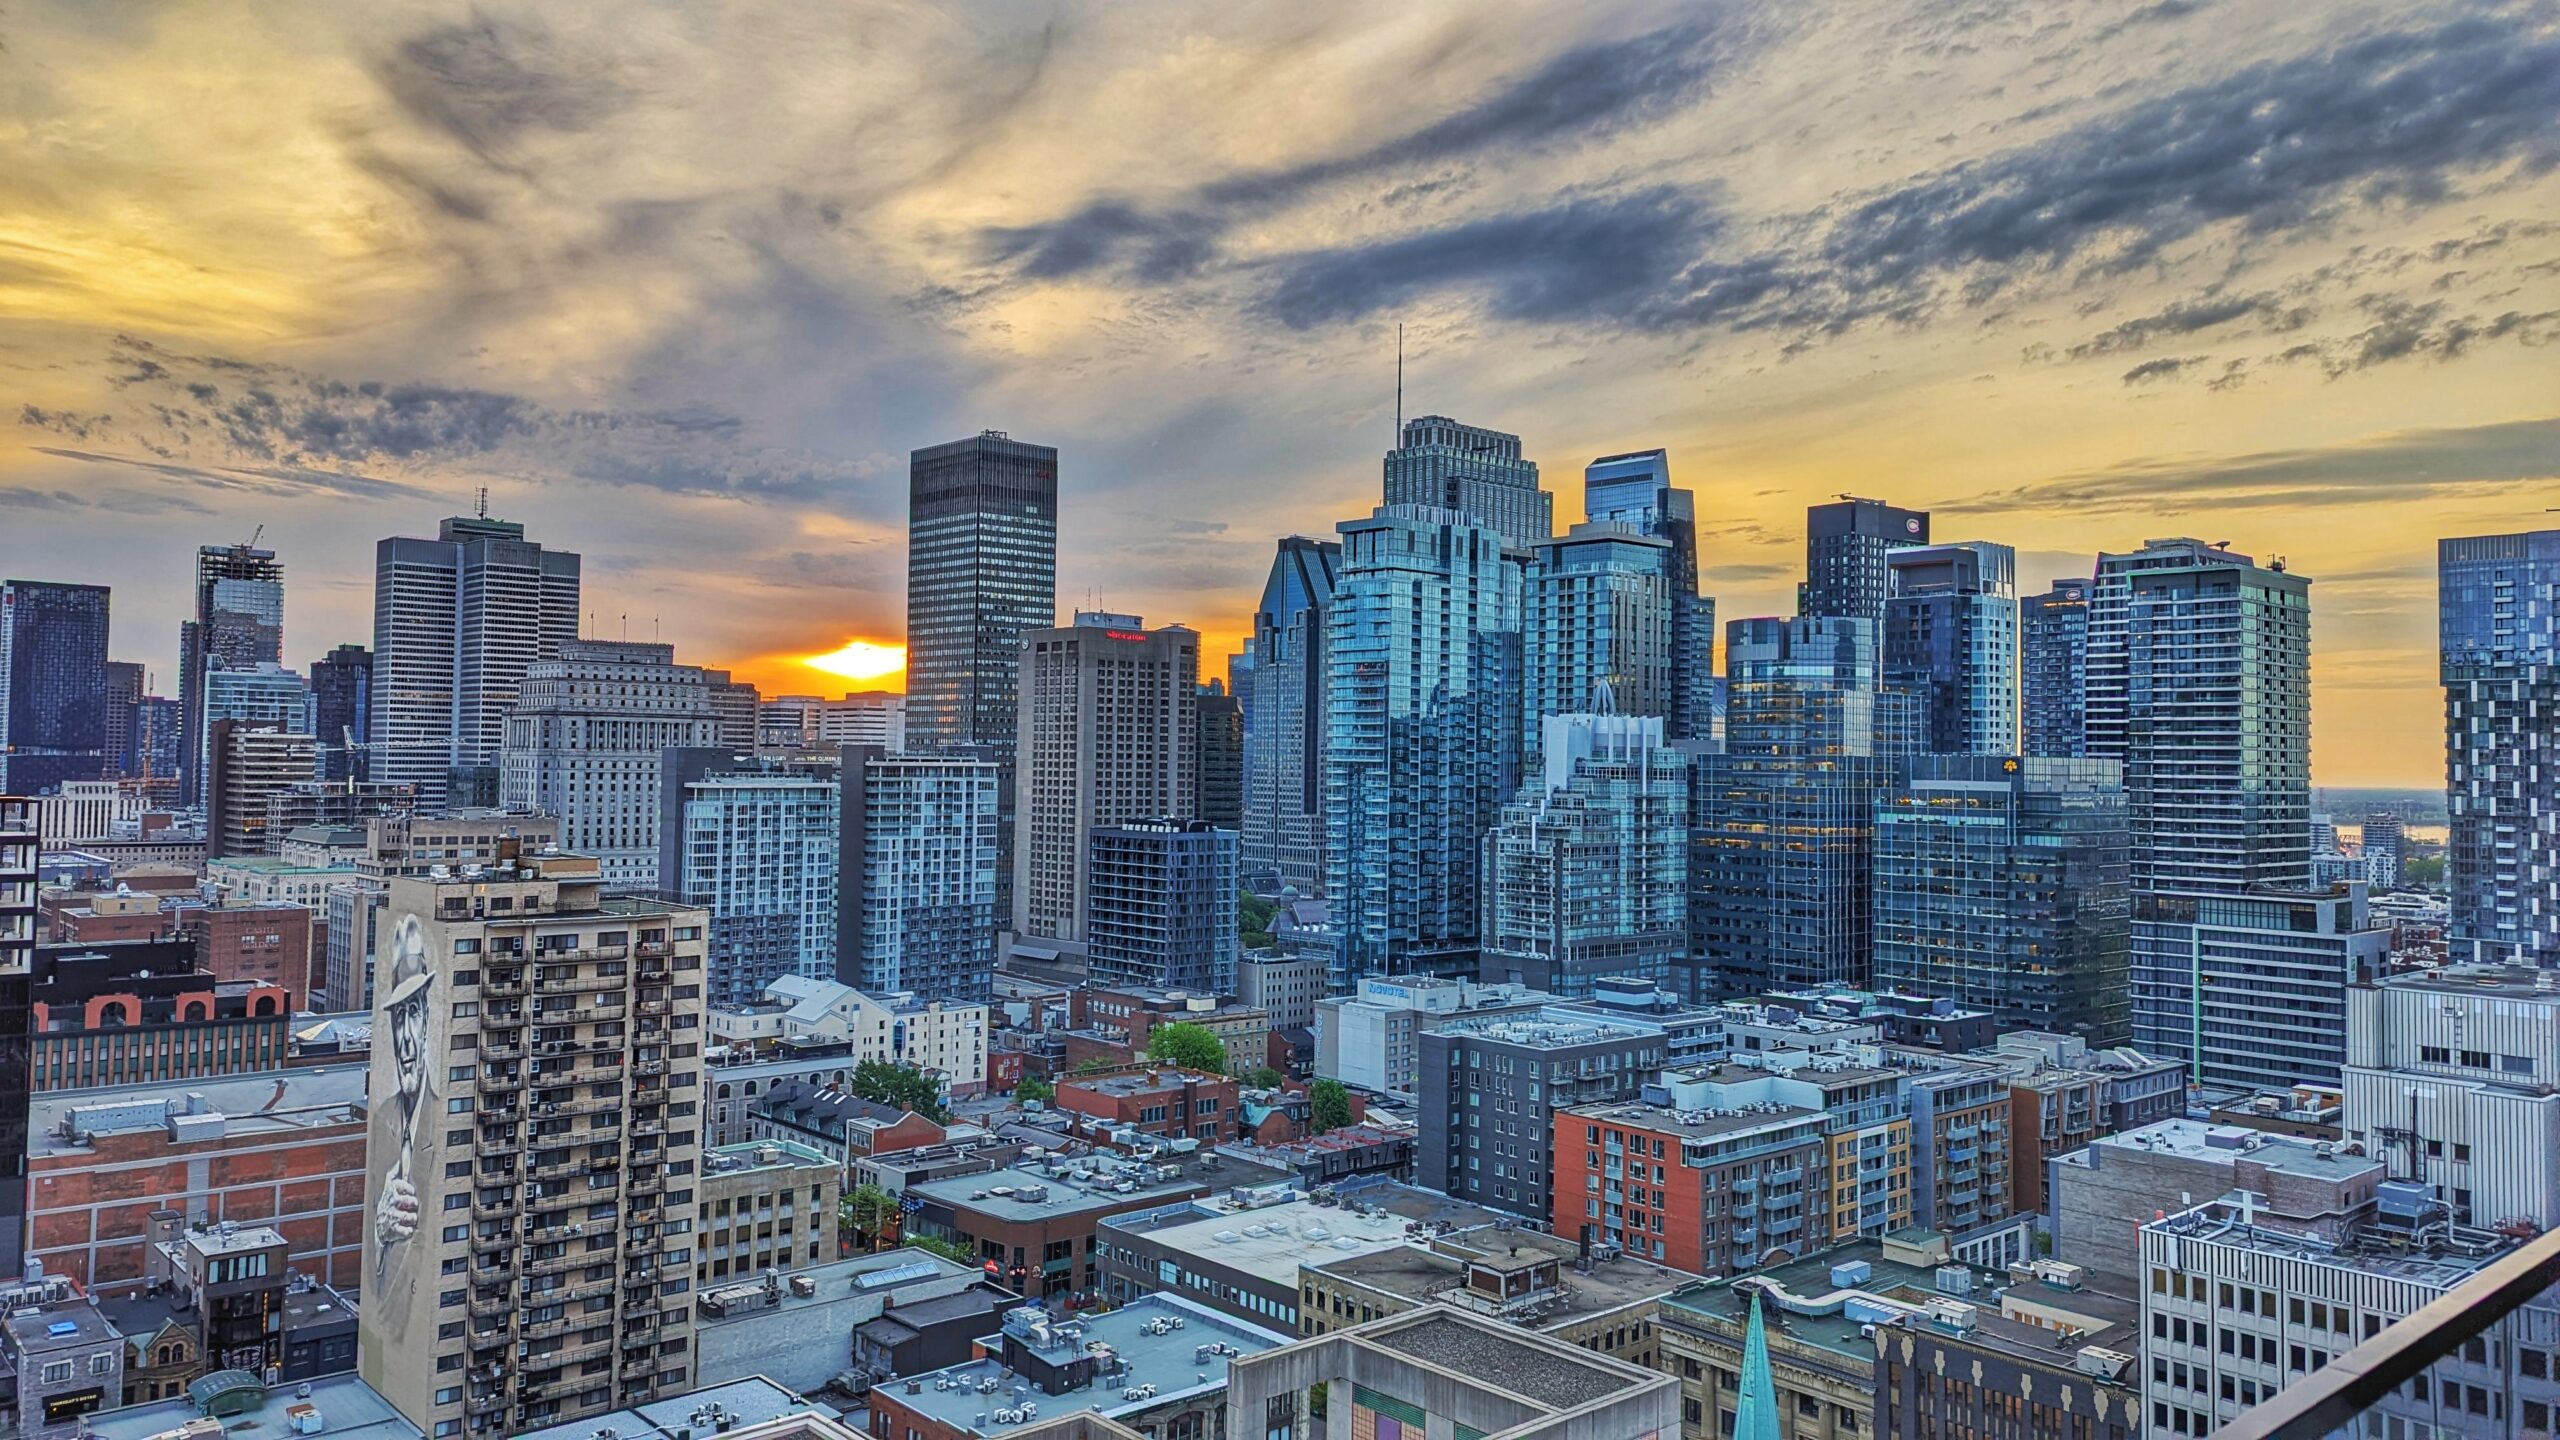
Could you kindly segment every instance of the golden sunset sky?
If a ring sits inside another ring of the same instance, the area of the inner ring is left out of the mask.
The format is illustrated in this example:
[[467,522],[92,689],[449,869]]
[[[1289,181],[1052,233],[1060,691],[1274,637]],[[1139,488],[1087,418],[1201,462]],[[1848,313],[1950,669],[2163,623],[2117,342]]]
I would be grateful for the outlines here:
[[1395,326],[1407,327],[1407,407],[1520,432],[1571,522],[1589,457],[1661,444],[1698,500],[1709,587],[1727,618],[1789,609],[1806,504],[1844,491],[1933,508],[1937,537],[2012,543],[2029,589],[2156,535],[2216,539],[2314,578],[2316,780],[2327,785],[2441,783],[2432,551],[2438,536],[2541,527],[2560,493],[2560,42],[2551,7],[2122,0],[2045,4],[1290,4],[1252,5],[11,5],[0,24],[0,575],[113,584],[117,653],[170,675],[194,546],[264,532],[289,567],[288,662],[369,637],[372,544],[469,508],[476,490],[546,543],[583,552],[594,633],[659,636],[778,692],[865,689],[794,660],[901,637],[906,452],[990,427],[1061,448],[1061,611],[1097,600],[1238,647],[1278,535],[1322,532],[1373,505],[1392,432]]

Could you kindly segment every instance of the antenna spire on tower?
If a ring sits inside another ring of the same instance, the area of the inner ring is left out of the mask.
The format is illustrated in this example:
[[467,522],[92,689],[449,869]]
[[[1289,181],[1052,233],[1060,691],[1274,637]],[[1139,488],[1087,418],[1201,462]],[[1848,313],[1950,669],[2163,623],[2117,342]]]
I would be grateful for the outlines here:
[[1401,447],[1403,443],[1402,430],[1404,379],[1404,325],[1399,321],[1395,402],[1395,420],[1396,428],[1394,446]]

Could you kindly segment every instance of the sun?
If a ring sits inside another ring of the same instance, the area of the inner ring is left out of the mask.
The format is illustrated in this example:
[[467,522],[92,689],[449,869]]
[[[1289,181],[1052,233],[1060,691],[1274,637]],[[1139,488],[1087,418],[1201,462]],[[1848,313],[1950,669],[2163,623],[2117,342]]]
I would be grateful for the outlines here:
[[800,663],[810,668],[858,681],[876,680],[900,673],[905,669],[906,655],[904,647],[855,639],[833,652],[801,658]]

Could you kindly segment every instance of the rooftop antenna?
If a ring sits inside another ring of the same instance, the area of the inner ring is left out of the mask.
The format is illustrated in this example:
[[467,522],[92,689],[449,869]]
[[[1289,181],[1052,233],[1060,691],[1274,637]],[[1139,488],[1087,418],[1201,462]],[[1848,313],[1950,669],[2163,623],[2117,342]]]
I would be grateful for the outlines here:
[[1396,380],[1395,411],[1396,428],[1394,446],[1403,445],[1402,426],[1404,380],[1404,325],[1399,321]]
[[486,519],[488,515],[488,490],[486,486],[477,487],[476,496],[476,513],[478,518]]

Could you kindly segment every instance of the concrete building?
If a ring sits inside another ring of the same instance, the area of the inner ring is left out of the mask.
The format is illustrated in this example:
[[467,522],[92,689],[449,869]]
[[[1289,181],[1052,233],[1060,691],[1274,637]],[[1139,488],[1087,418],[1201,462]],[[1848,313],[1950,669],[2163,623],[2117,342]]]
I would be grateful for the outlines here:
[[[1480,838],[1520,783],[1522,572],[1505,546],[1543,537],[1544,503],[1529,470],[1527,499],[1501,511],[1508,524],[1493,523],[1479,510],[1389,503],[1367,518],[1340,524],[1343,549],[1326,647],[1324,760],[1328,921],[1337,952],[1336,991],[1349,991],[1361,975],[1414,973],[1475,974],[1482,916]],[[1535,536],[1514,535],[1524,516],[1541,528]],[[1448,422],[1425,420],[1413,423],[1427,436]],[[1451,488],[1466,496],[1482,486],[1452,479]],[[1482,484],[1509,496],[1509,482]],[[1391,467],[1390,496],[1401,493]]]
[[[1554,1232],[1704,1276],[1737,1273],[1799,1253],[1807,1239],[1807,1193],[1827,1190],[1826,1116],[1820,1111],[1784,1104],[1735,1112],[1681,1109],[1640,1101],[1558,1109],[1554,1118]],[[1669,1101],[1668,1091],[1648,1086],[1648,1100]]]
[[906,1186],[907,1231],[964,1247],[985,1269],[989,1278],[1033,1299],[1091,1301],[1101,1293],[1098,1223],[1107,1216],[1155,1208],[1211,1194],[1288,1183],[1288,1174],[1209,1153],[1171,1156],[1174,1164],[1095,1153],[1019,1162],[1005,1169],[918,1182]]
[[580,632],[580,556],[528,541],[522,524],[478,515],[443,519],[435,538],[392,537],[376,547],[371,711],[366,760],[370,779],[414,785],[422,807],[431,811],[494,803],[506,722],[532,664],[556,660]]
[[873,993],[909,991],[958,1003],[983,1003],[989,999],[1005,880],[1006,773],[996,761],[957,755],[890,754],[862,746],[843,750],[842,774],[847,793],[841,818],[836,979]]
[[1316,1022],[1319,1002],[1329,996],[1330,961],[1320,956],[1297,955],[1276,951],[1243,953],[1237,966],[1235,993],[1241,1004],[1267,1013],[1273,1030],[1310,1029]]
[[2560,754],[2555,754],[2553,716],[2560,713],[2560,529],[2444,540],[2439,541],[2440,679],[2445,691],[2449,813],[2446,877],[2452,908],[2449,942],[2453,959],[2560,965]]
[[1386,505],[1433,507],[1458,513],[1467,524],[1492,530],[1506,546],[1524,550],[1553,535],[1552,498],[1540,488],[1538,466],[1524,457],[1521,437],[1434,415],[1403,421],[1398,446],[1385,455],[1383,500]]
[[330,1004],[368,1012],[373,1008],[373,968],[384,919],[389,879],[400,875],[423,876],[439,865],[451,870],[495,865],[503,848],[520,853],[534,853],[557,843],[558,822],[549,817],[465,810],[438,818],[407,814],[367,818],[364,852],[353,861],[353,879],[328,882],[325,899],[313,907],[326,913],[325,990]]
[[849,1069],[871,1060],[909,1067],[941,1080],[952,1098],[975,1097],[987,1087],[988,1007],[933,999],[911,993],[868,995],[832,981],[785,977],[772,982],[754,1003],[707,1012],[707,1039],[739,1059],[753,1054],[801,1063],[833,1061],[836,1068]]
[[597,861],[587,856],[516,858],[480,875],[393,879],[377,1028],[390,1042],[373,1047],[363,1325],[367,1380],[426,1430],[450,1423],[469,1433],[515,1433],[681,1392],[690,1385],[691,1251],[671,1240],[673,1221],[687,1218],[698,1158],[700,982],[707,946],[703,911],[606,895]]
[[28,1253],[54,1274],[72,1277],[95,1297],[119,1297],[139,1292],[148,1284],[152,1215],[166,1210],[191,1223],[273,1226],[285,1237],[287,1266],[327,1284],[356,1287],[361,1281],[365,1162],[364,1065],[337,1064],[286,1068],[187,1082],[178,1094],[165,1082],[37,1095],[31,1107]]
[[1434,1017],[1526,1013],[1557,999],[1551,994],[1512,984],[1480,985],[1470,980],[1423,976],[1362,976],[1352,994],[1317,1001],[1318,1048],[1315,1074],[1354,1088],[1410,1103],[1420,1094],[1420,1032]]
[[2387,1170],[2374,1158],[2322,1142],[2307,1142],[2233,1126],[2216,1126],[2181,1119],[2165,1121],[2098,1139],[2085,1148],[2050,1161],[2051,1228],[2055,1258],[2082,1266],[2105,1281],[2130,1290],[2141,1283],[2139,1245],[2127,1218],[2174,1214],[2238,1189],[2253,1193],[2258,1212],[2306,1233],[2342,1235],[2355,1209],[2369,1205]]
[[1137,616],[1079,610],[1072,626],[1028,631],[1023,639],[1012,926],[1018,941],[1082,954],[1086,942],[1084,911],[1090,888],[1091,837],[1095,829],[1160,818],[1189,819],[1196,796],[1198,635],[1181,625],[1148,630]]
[[[38,877],[42,840],[36,804],[24,797],[0,795],[0,1022],[12,1033],[24,1033],[33,1025],[29,993],[38,945]],[[31,1081],[25,1062],[10,1057],[0,1068],[0,1253],[27,1254],[26,1156],[28,1152],[27,1108]]]
[[[2010,1133],[2011,1095],[2007,1071],[1989,1064],[1910,1050],[1884,1049],[1883,1061],[1906,1072],[1912,1124],[1913,1225],[1953,1236],[1969,1259],[1984,1258],[1968,1244],[2009,1220],[2013,1187]],[[2018,1250],[1997,1258],[2023,1258],[2027,1241],[2022,1233],[2015,1240]]]
[[2174,1062],[2152,1060],[2128,1048],[2093,1051],[2081,1039],[2035,1032],[2011,1032],[1992,1049],[1973,1052],[1975,1057],[1998,1065],[2008,1073],[2011,1214],[2034,1215],[2048,1211],[2051,1161],[2082,1149],[2100,1137],[2180,1116],[2186,1105],[2184,1077]]
[[1318,895],[1326,882],[1323,739],[1326,716],[1327,636],[1341,553],[1339,542],[1292,536],[1282,538],[1254,618],[1249,675],[1237,687],[1248,714],[1244,766],[1244,817],[1240,837],[1240,860],[1245,880],[1260,893]]
[[198,547],[192,617],[181,624],[179,664],[183,777],[179,799],[188,804],[201,804],[206,760],[206,726],[213,713],[209,702],[208,679],[213,670],[281,666],[284,570],[273,551],[242,545]]
[[1314,1200],[1284,1182],[1267,1188],[1206,1197],[1104,1218],[1097,1227],[1103,1294],[1111,1304],[1125,1304],[1152,1292],[1173,1293],[1246,1322],[1291,1334],[1300,1334],[1301,1264],[1320,1256],[1329,1261],[1406,1247],[1417,1227],[1470,1229],[1495,1223],[1495,1214],[1429,1192],[1383,1181],[1359,1185],[1352,1208],[1332,1198]]
[[2338,1084],[2342,1073],[2349,989],[2361,980],[2382,973],[2389,957],[2391,930],[2371,920],[2362,882],[2320,894],[2266,888],[2246,895],[2137,891],[2134,897],[2134,1009],[2136,1049],[2183,1064],[2193,1082],[2252,1090],[2308,1083]]
[[894,754],[906,750],[906,696],[895,692],[855,692],[834,700],[813,696],[782,696],[759,701],[757,747],[791,751],[833,751],[845,745],[869,745]]
[[1799,601],[1799,612],[1809,617],[1859,618],[1880,627],[1891,591],[1888,558],[1895,550],[1930,544],[1930,513],[1901,508],[1880,500],[1842,496],[1837,502],[1808,506],[1806,575]]
[[[1689,1274],[1597,1246],[1586,1257],[1580,1242],[1499,1221],[1451,1231],[1428,1225],[1406,1245],[1354,1255],[1307,1257],[1300,1268],[1299,1327],[1301,1335],[1324,1335],[1429,1306],[1448,1306],[1648,1369],[1660,1360],[1656,1307],[1661,1298],[1689,1281]],[[1348,1204],[1368,1194],[1367,1185],[1343,1189],[1340,1197]]]
[[1586,998],[1602,977],[1633,977],[1659,986],[1670,983],[1687,943],[1689,776],[1686,756],[1665,746],[1663,720],[1657,716],[1552,712],[1539,719],[1541,772],[1503,808],[1498,824],[1483,836],[1484,912],[1479,976],[1488,981],[1516,983],[1571,998]]
[[1162,819],[1095,825],[1089,832],[1083,926],[1088,975],[1095,984],[1189,989],[1219,995],[1234,993],[1239,947],[1237,924],[1239,885],[1237,833],[1205,820]]
[[[1264,1418],[1266,1434],[1347,1433],[1357,1436],[1497,1435],[1513,1440],[1665,1440],[1679,1434],[1678,1384],[1648,1367],[1574,1348],[1562,1341],[1442,1304],[1308,1337],[1269,1354],[1241,1358],[1229,1365],[1227,1403],[1235,1414]],[[1325,1419],[1313,1415],[1317,1387],[1323,1387]]]
[[707,1299],[743,1279],[815,1266],[836,1254],[837,1207],[842,1194],[841,1162],[807,1146],[787,1141],[758,1141],[705,1149],[695,1203],[694,1252],[700,1287]]
[[2020,753],[2020,615],[2015,582],[2015,552],[2008,546],[1980,541],[1897,548],[1887,554],[1888,589],[1880,633],[1882,682],[1911,689],[1919,702],[1926,751],[2012,757]]
[[209,858],[269,854],[274,849],[269,832],[269,800],[314,776],[315,752],[313,736],[284,721],[252,721],[220,717],[209,719],[206,754],[208,769],[204,793]]
[[[746,1296],[733,1293],[714,1307],[697,1300],[695,1339],[699,1384],[718,1385],[761,1375],[804,1395],[823,1391],[847,1371],[864,1369],[860,1338],[866,1329],[901,1308],[976,1289],[985,1284],[979,1271],[909,1247],[780,1270]],[[870,1378],[885,1379],[890,1372],[874,1368]],[[992,1323],[969,1337],[979,1338],[993,1331]]]
[[2042,758],[2078,758],[2086,754],[2083,727],[2087,666],[2089,581],[2085,576],[2056,579],[2048,591],[2023,600],[2021,624],[2022,754]]
[[2519,965],[2465,965],[2371,979],[2348,990],[2340,1124],[2344,1139],[2392,1166],[2393,1177],[2423,1184],[2457,1223],[2485,1227],[2520,1218],[2544,1229],[2560,1227],[2560,973]]
[[1823,1115],[1826,1141],[1806,1190],[1807,1222],[1801,1239],[1783,1231],[1773,1247],[1800,1256],[1833,1244],[1907,1230],[1913,1221],[1914,1125],[1910,1113],[1910,1079],[1901,1071],[1876,1063],[1857,1063],[1837,1053],[1765,1052],[1734,1063],[1692,1067],[1662,1074],[1657,1089],[1679,1111],[1776,1113],[1770,1107],[1816,1111]]
[[1417,1183],[1459,1199],[1539,1220],[1554,1214],[1552,1183],[1553,1115],[1559,1107],[1634,1099],[1644,1083],[1667,1063],[1671,1049],[1663,1026],[1644,1019],[1605,1017],[1550,1005],[1536,1011],[1498,1017],[1468,1016],[1434,1024],[1418,1036],[1418,1112],[1434,1121],[1421,1130],[1416,1157]]
[[533,661],[524,671],[517,703],[507,716],[500,760],[502,802],[511,809],[560,817],[560,845],[597,859],[607,883],[650,891],[659,885],[662,760],[670,748],[716,746],[722,725],[703,669],[676,663],[671,644],[580,639],[562,642],[556,658]]
[[1236,1360],[1288,1344],[1288,1336],[1217,1313],[1179,1297],[1156,1294],[1110,1312],[1088,1316],[1054,1315],[1035,1303],[1006,1311],[985,1357],[876,1388],[870,1394],[874,1435],[911,1440],[978,1440],[1025,1435],[1037,1421],[1058,1422],[1063,1411],[1087,1410],[1146,1434],[1213,1436],[1243,1433],[1228,1423],[1228,1376]]

